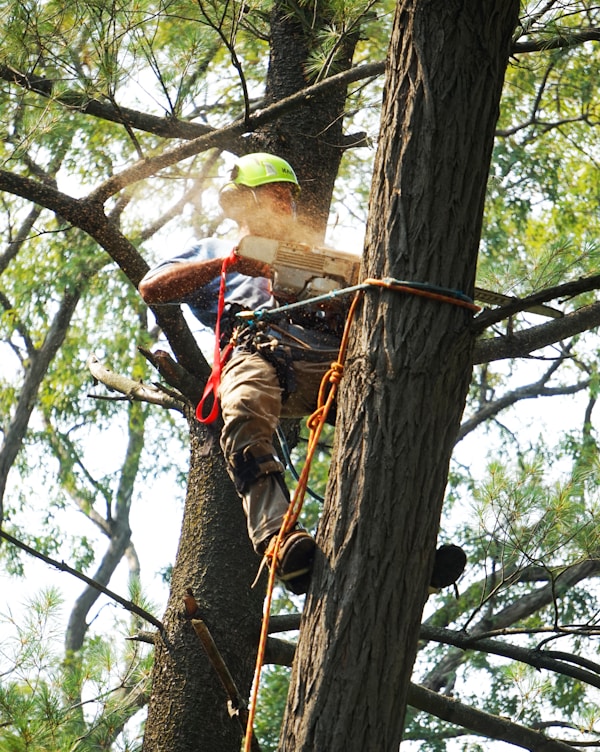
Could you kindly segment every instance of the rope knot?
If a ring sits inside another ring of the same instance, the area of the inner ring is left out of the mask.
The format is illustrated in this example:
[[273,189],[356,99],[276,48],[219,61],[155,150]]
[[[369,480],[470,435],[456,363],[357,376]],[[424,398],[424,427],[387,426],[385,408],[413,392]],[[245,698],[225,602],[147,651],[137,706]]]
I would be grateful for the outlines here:
[[324,422],[322,417],[325,410],[325,405],[321,405],[307,418],[306,423],[307,427],[312,431],[317,430],[322,422]]
[[331,365],[330,369],[328,373],[329,382],[338,386],[341,381],[343,375],[344,367],[342,363],[335,360]]

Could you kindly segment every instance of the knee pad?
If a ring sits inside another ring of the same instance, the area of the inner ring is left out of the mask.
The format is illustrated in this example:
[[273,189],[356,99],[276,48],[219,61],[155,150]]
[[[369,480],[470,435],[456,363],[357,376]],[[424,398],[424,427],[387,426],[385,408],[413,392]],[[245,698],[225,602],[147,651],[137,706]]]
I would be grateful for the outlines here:
[[267,442],[258,442],[246,447],[242,450],[234,453],[228,458],[229,471],[238,493],[245,494],[253,483],[265,476],[274,474],[285,489],[283,478],[284,466],[273,453],[271,444]]

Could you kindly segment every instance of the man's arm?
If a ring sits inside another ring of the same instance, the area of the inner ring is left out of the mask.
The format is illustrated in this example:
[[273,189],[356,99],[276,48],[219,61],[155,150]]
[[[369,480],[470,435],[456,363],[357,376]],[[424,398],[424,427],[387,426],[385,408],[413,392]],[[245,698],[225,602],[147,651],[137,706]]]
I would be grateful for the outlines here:
[[[141,281],[138,288],[143,300],[150,305],[169,303],[183,298],[206,285],[220,274],[223,262],[222,258],[206,260],[193,260],[169,264],[156,270],[148,272]],[[269,266],[256,260],[238,258],[228,269],[248,276],[255,276],[270,277]]]

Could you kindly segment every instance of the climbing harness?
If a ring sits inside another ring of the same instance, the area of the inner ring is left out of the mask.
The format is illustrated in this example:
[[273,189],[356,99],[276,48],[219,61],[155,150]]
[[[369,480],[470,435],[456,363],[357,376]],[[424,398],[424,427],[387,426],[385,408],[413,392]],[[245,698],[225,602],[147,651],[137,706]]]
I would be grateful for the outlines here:
[[[281,316],[310,306],[354,293],[360,293],[372,287],[378,287],[452,304],[476,312],[481,309],[469,297],[460,291],[425,283],[405,281],[387,277],[380,280],[372,278],[365,279],[362,283],[345,288],[332,290],[328,293],[275,308],[263,308],[252,311],[240,311],[234,315],[241,322],[246,322],[249,326],[250,333],[256,333],[258,324],[262,321]],[[226,279],[228,269],[237,259],[235,248],[223,260],[220,276],[220,284],[215,331],[215,340],[212,371],[208,379],[202,396],[196,408],[196,417],[202,424],[212,424],[219,414],[218,393],[222,370],[235,345],[234,338],[230,339],[225,348],[221,349],[221,323],[225,305]],[[285,354],[282,349],[283,360],[273,357],[273,363],[278,373],[285,396],[288,391],[284,379],[291,374],[291,363],[285,368]],[[316,314],[312,313],[303,313],[304,318],[314,319]],[[212,400],[208,414],[204,415],[208,400]],[[266,349],[262,354],[269,360],[269,353]]]

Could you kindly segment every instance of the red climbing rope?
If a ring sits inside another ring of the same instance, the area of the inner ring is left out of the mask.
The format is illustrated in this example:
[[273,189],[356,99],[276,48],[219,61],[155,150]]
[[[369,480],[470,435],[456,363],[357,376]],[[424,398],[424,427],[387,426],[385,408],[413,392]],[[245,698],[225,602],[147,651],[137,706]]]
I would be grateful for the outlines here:
[[[220,276],[220,283],[215,330],[215,340],[212,371],[206,383],[204,391],[196,409],[196,417],[200,423],[211,424],[219,415],[218,390],[221,378],[221,371],[229,356],[233,347],[232,341],[221,351],[221,320],[225,305],[226,278],[228,269],[237,259],[234,248],[229,255],[223,259]],[[205,402],[209,399],[213,399],[208,415],[204,415]]]

